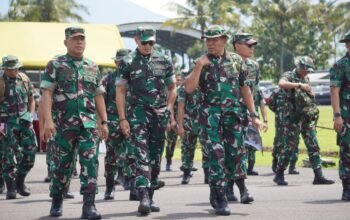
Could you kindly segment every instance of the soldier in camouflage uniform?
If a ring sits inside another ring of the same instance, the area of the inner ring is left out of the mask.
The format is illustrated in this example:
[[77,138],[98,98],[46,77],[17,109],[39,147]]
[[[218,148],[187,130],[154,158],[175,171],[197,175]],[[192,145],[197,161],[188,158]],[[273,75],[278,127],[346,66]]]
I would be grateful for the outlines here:
[[24,182],[28,173],[32,168],[34,164],[37,147],[37,143],[32,121],[32,116],[35,110],[34,92],[34,88],[28,77],[23,73],[17,70],[22,66],[17,57],[11,55],[3,57],[1,69],[4,69],[4,74],[0,80],[0,121],[5,128],[6,133],[2,141],[3,153],[2,157],[3,177],[6,183],[7,192],[6,199],[16,199],[16,191],[23,196],[30,196],[30,191],[26,186]]
[[50,190],[53,197],[50,213],[51,216],[62,216],[63,192],[69,183],[72,174],[76,151],[78,152],[81,169],[80,172],[80,179],[81,187],[80,192],[83,196],[82,218],[97,219],[102,218],[95,206],[95,193],[97,189],[97,177],[96,173],[98,136],[98,132],[96,128],[96,114],[101,121],[101,135],[104,140],[108,137],[107,116],[103,96],[104,88],[100,83],[101,79],[101,75],[96,64],[83,56],[86,44],[85,37],[85,29],[78,27],[69,27],[65,29],[65,39],[64,43],[67,48],[67,54],[63,55],[57,56],[48,63],[41,82],[43,110],[44,116],[44,139],[47,140],[54,138],[56,144],[59,161],[55,168],[54,174],[51,181]]
[[345,34],[345,36],[339,41],[345,44],[347,51],[346,55],[335,63],[331,69],[330,72],[331,99],[334,116],[334,128],[337,133],[337,143],[340,147],[339,174],[343,187],[342,200],[350,201],[350,31]]
[[[176,126],[173,109],[176,96],[175,78],[172,64],[168,57],[153,48],[156,38],[156,31],[151,27],[140,27],[136,29],[135,41],[137,45],[137,49],[124,58],[119,65],[121,73],[121,78],[117,83],[117,105],[120,125],[123,133],[126,137],[126,159],[132,184],[131,186],[136,188],[139,193],[140,201],[138,212],[142,215],[146,215],[151,212],[160,212],[159,207],[154,203],[153,198],[154,190],[158,184],[158,178],[160,171],[161,154],[164,148],[165,134],[165,130],[170,119],[172,127]],[[129,108],[127,114],[125,111],[125,101],[126,85],[129,93],[127,103]]]
[[[194,156],[197,144],[197,139],[200,138],[199,133],[198,117],[199,117],[198,113],[200,106],[199,104],[200,92],[198,88],[191,94],[187,94],[183,84],[178,89],[178,95],[177,99],[178,103],[178,135],[182,138],[181,145],[181,155],[183,176],[181,184],[188,184],[192,175],[191,176],[191,172],[193,168],[193,164]],[[202,153],[202,167],[204,171],[204,183],[208,184],[208,171],[209,167],[208,158],[203,150]],[[183,78],[188,74],[184,73]],[[200,146],[203,146],[202,142]]]
[[313,60],[307,56],[302,56],[295,59],[296,68],[292,71],[286,72],[279,81],[279,87],[283,90],[281,90],[285,104],[283,107],[282,114],[283,119],[282,124],[282,139],[283,149],[278,159],[276,174],[273,180],[277,185],[289,185],[284,179],[284,172],[291,158],[291,154],[299,144],[299,135],[302,134],[309,156],[310,162],[314,171],[315,176],[313,184],[332,184],[335,182],[325,178],[322,173],[320,150],[316,134],[316,126],[318,118],[318,111],[307,75],[309,72],[313,72],[314,68]]
[[[106,186],[106,191],[104,197],[105,200],[110,200],[114,199],[114,191],[115,193],[114,181],[117,171],[118,175],[122,176],[122,168],[125,166],[123,157],[124,152],[123,143],[123,135],[120,129],[118,113],[116,107],[116,89],[115,82],[120,76],[118,68],[117,70],[109,74],[102,79],[102,84],[105,88],[106,92],[104,97],[105,101],[108,121],[109,136],[106,142],[105,170]],[[119,49],[116,53],[114,60],[117,67],[122,58],[131,52],[127,49]]]
[[249,110],[253,125],[258,128],[260,124],[254,105],[247,77],[247,71],[244,62],[240,56],[234,53],[230,53],[225,50],[225,45],[229,37],[227,31],[218,26],[213,26],[206,31],[204,36],[208,50],[208,54],[203,55],[197,60],[194,68],[190,74],[186,78],[184,83],[186,92],[191,93],[198,87],[201,93],[199,115],[200,132],[203,137],[205,145],[203,150],[208,153],[209,161],[209,171],[210,201],[217,215],[230,215],[230,210],[227,205],[227,201],[225,193],[225,186],[228,181],[236,180],[242,190],[246,190],[244,183],[246,176],[245,166],[241,163],[246,152],[243,143],[241,117],[242,119],[242,112],[240,102],[241,94]]

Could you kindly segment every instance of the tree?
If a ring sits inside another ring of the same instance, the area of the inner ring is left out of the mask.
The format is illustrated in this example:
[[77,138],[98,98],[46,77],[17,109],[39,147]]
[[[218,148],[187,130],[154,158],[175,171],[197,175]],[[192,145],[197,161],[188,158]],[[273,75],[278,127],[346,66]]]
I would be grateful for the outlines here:
[[87,7],[83,5],[77,3],[73,0],[10,0],[10,4],[6,19],[12,21],[27,21],[50,22],[68,22],[72,21],[83,22],[83,18],[76,12],[81,11],[87,14],[89,14]]

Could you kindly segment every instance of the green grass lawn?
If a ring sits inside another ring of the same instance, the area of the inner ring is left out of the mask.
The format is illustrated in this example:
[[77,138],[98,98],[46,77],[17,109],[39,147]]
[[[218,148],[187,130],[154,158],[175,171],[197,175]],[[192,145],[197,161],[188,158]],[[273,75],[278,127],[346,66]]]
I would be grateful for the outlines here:
[[[325,157],[330,158],[337,163],[338,168],[338,156],[339,148],[336,144],[336,134],[334,130],[330,130],[318,128],[317,131],[317,135],[321,150],[321,154]],[[265,133],[262,133],[263,143],[266,150],[262,155],[259,151],[256,154],[256,166],[271,166],[272,157],[271,156],[271,150],[273,145],[273,141],[275,132],[274,121],[274,113],[269,110],[268,113],[269,130]],[[331,128],[333,127],[333,114],[331,106],[320,106],[320,118],[318,124],[319,126]],[[302,166],[302,160],[308,157],[306,153],[306,148],[300,136],[300,143],[299,147],[300,153],[298,162],[298,166]],[[176,160],[181,160],[180,140],[178,140],[177,146],[173,158]],[[197,146],[195,157],[197,161],[201,160],[201,154],[199,146]]]

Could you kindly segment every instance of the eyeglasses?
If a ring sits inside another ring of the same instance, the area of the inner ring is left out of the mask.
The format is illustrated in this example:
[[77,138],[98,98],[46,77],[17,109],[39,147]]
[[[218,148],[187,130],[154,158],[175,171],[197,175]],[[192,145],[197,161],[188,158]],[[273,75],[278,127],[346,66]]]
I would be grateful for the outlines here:
[[254,48],[255,45],[251,44],[243,44],[245,45],[249,48]]
[[147,44],[151,46],[152,46],[156,43],[153,41],[141,41],[141,45],[146,46]]

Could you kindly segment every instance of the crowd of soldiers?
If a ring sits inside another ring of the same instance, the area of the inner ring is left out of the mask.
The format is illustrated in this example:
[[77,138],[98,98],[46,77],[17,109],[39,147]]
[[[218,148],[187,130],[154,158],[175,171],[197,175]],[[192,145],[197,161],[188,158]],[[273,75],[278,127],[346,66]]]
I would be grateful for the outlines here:
[[[258,63],[252,59],[257,41],[248,33],[236,33],[231,36],[227,30],[219,26],[212,26],[204,34],[207,52],[196,60],[191,70],[174,74],[173,65],[166,54],[154,48],[157,32],[151,27],[136,28],[135,41],[137,48],[133,51],[125,49],[118,50],[115,57],[116,71],[102,77],[97,65],[83,55],[86,46],[85,29],[78,27],[66,27],[64,43],[68,53],[54,57],[47,65],[40,85],[41,93],[39,103],[40,138],[48,144],[47,160],[52,202],[49,216],[62,216],[63,198],[69,198],[69,186],[78,156],[80,168],[80,192],[83,196],[82,218],[101,219],[101,214],[96,210],[95,199],[97,188],[99,142],[106,141],[105,172],[106,189],[104,200],[114,199],[115,181],[121,179],[125,189],[130,189],[130,200],[139,200],[138,211],[142,216],[161,210],[154,200],[155,190],[166,185],[159,177],[166,138],[166,170],[170,172],[177,136],[181,136],[182,184],[189,184],[194,169],[193,162],[198,139],[201,147],[204,181],[210,188],[209,200],[217,215],[230,215],[228,201],[237,201],[233,188],[235,182],[240,192],[240,202],[246,204],[254,201],[245,184],[246,175],[259,175],[254,169],[256,149],[245,142],[248,125],[257,130],[267,131],[268,125],[265,103],[259,87],[260,71]],[[273,153],[273,169],[276,174],[273,180],[277,185],[288,185],[284,178],[284,170],[290,165],[289,173],[297,173],[293,156],[298,146],[300,132],[304,139],[315,176],[313,184],[333,184],[334,181],[326,179],[322,173],[319,145],[316,134],[316,126],[319,114],[307,75],[315,69],[314,61],[307,55],[295,58],[295,69],[284,73],[279,82],[279,89],[269,107],[275,112],[276,124],[276,134]],[[17,70],[22,66],[17,57],[10,55],[2,58],[4,74],[0,79],[0,131],[2,136],[0,172],[0,192],[7,188],[6,199],[16,199],[16,195],[29,196],[31,191],[25,184],[25,178],[34,164],[37,145],[32,123],[32,116],[35,110],[34,88],[27,76]],[[339,172],[343,185],[342,200],[350,200],[350,32],[339,42],[345,43],[348,53],[331,68],[331,95],[334,114],[334,128],[338,133],[337,143],[340,147],[340,159]],[[235,52],[226,51],[226,43],[232,43]]]

